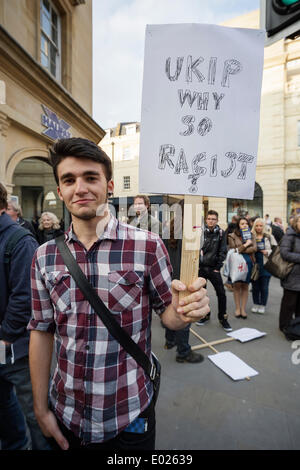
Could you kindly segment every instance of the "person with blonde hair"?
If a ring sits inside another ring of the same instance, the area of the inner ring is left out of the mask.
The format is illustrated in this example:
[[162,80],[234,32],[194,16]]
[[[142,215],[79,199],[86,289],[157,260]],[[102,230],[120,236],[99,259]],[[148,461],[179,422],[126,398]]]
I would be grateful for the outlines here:
[[39,224],[37,232],[37,239],[40,245],[61,235],[63,232],[60,227],[59,221],[57,217],[54,213],[48,212],[43,212],[39,220]]
[[264,314],[267,303],[269,291],[269,285],[271,274],[263,267],[272,251],[272,246],[277,245],[276,239],[272,234],[270,226],[261,218],[257,218],[254,222],[251,230],[256,239],[257,250],[255,253],[255,260],[259,267],[259,278],[252,282],[252,290],[253,306],[251,310],[254,313]]

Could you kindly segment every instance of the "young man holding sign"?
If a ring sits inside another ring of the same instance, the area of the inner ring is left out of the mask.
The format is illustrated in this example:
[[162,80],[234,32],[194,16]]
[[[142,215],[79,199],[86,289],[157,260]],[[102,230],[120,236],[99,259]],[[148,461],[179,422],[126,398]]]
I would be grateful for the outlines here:
[[[136,362],[120,345],[108,331],[81,292],[65,266],[54,239],[37,249],[32,266],[32,317],[29,327],[31,331],[30,350],[30,364],[36,416],[45,435],[51,438],[61,449],[90,448],[121,450],[153,449],[155,444],[155,418],[152,382]],[[121,326],[147,355],[151,358],[151,312],[153,308],[168,328],[179,329],[204,317],[209,310],[204,279],[199,278],[188,288],[189,294],[179,303],[179,292],[187,288],[178,280],[171,281],[171,267],[166,249],[159,237],[118,221],[107,209],[108,192],[114,191],[110,158],[95,144],[79,137],[58,141],[51,151],[51,159],[60,197],[72,216],[72,223],[65,235],[65,241],[77,262],[100,297]],[[52,353],[54,339],[57,363],[50,389],[50,409],[48,405],[48,385]],[[134,426],[143,423],[139,430]]]

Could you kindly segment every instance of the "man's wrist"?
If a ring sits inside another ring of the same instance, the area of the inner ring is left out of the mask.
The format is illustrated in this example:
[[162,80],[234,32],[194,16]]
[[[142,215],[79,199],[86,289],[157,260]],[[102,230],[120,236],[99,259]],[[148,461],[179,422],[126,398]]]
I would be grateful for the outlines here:
[[34,403],[34,412],[37,418],[41,419],[44,416],[49,412],[48,402],[44,403],[46,404],[36,403]]

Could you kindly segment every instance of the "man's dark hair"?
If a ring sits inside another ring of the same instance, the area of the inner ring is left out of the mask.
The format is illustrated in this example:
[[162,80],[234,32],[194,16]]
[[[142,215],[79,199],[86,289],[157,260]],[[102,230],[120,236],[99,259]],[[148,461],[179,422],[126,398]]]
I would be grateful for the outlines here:
[[66,139],[61,139],[56,142],[50,150],[50,158],[56,183],[59,184],[57,170],[58,165],[65,157],[84,158],[92,160],[103,165],[105,174],[107,181],[112,180],[112,165],[109,157],[98,145],[88,139],[80,138],[68,138]]
[[7,209],[7,191],[5,187],[1,182],[0,184],[0,210]]
[[150,198],[148,196],[144,195],[137,195],[134,197],[134,201],[138,198],[139,198],[144,200],[144,203],[148,210],[150,207]]
[[207,216],[210,215],[215,215],[218,219],[218,212],[217,212],[214,210],[210,210],[207,212]]

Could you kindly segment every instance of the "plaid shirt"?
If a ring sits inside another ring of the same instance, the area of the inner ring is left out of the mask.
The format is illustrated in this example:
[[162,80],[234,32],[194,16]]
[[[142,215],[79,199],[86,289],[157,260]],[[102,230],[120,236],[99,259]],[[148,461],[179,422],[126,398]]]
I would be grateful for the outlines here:
[[[50,400],[56,415],[72,432],[84,442],[101,442],[113,438],[138,416],[150,403],[153,392],[151,381],[144,371],[110,334],[81,292],[70,275],[56,246],[55,241],[51,240],[37,249],[32,264],[32,318],[27,329],[54,333],[57,363],[50,389]],[[151,358],[151,308],[160,315],[171,302],[171,267],[165,246],[158,236],[122,223],[112,216],[104,232],[88,252],[78,240],[71,227],[65,235],[67,244],[81,268],[101,298],[120,324],[147,355]]]

